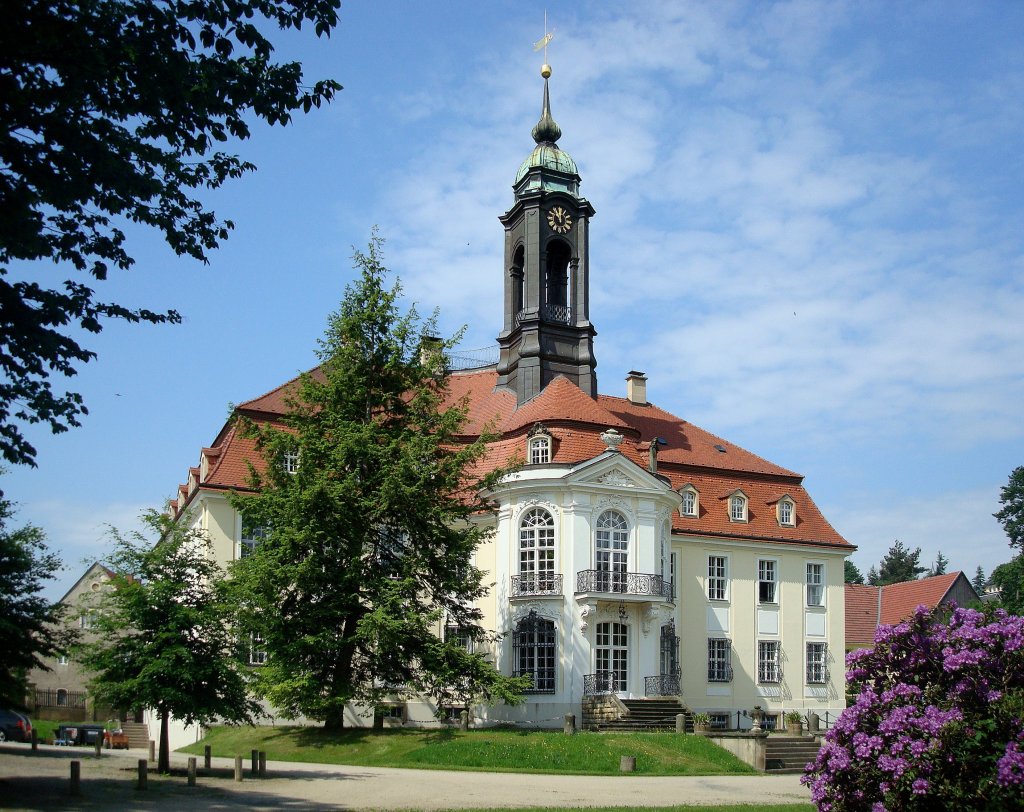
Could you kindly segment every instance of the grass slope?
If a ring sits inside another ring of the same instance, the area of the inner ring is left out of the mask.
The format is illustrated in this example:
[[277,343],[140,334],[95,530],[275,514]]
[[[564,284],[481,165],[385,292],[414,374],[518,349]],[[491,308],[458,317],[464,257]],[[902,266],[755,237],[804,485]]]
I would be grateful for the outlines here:
[[560,732],[492,730],[462,732],[454,730],[379,730],[351,729],[333,733],[311,727],[216,727],[200,742],[182,750],[191,754],[202,754],[204,744],[210,744],[214,755],[230,757],[256,749],[265,751],[269,760],[389,767],[594,775],[620,775],[620,756],[636,755],[636,775],[705,775],[754,774],[753,768],[699,736],[667,734],[579,734],[569,737]]

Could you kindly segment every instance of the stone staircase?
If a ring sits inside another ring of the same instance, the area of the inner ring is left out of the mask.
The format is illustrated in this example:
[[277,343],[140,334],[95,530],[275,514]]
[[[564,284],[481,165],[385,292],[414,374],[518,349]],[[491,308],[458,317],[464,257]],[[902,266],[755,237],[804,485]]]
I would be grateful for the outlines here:
[[769,735],[766,743],[765,766],[765,772],[771,774],[802,774],[807,763],[814,760],[820,747],[820,741],[812,736]]
[[616,720],[604,720],[595,725],[597,730],[603,732],[619,731],[640,732],[675,732],[676,714],[684,713],[686,732],[693,732],[692,714],[675,699],[650,699],[626,699],[620,700],[629,712]]
[[148,749],[150,737],[148,723],[122,722],[121,727],[128,737],[128,745],[130,749]]

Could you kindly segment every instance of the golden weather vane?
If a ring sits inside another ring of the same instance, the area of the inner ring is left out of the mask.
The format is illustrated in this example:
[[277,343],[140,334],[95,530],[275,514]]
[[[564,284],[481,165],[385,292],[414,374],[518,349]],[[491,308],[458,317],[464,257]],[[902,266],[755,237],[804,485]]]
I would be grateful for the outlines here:
[[545,9],[544,24],[544,36],[534,44],[534,51],[537,52],[543,49],[544,53],[544,63],[542,67],[542,75],[546,78],[550,75],[551,69],[547,62],[547,48],[554,35],[554,30],[548,30],[547,19],[547,12]]

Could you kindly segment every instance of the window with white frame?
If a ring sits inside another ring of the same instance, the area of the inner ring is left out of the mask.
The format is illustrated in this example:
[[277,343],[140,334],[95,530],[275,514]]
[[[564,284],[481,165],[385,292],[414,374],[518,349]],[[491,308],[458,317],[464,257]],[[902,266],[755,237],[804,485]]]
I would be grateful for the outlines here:
[[445,643],[454,643],[467,652],[473,652],[473,638],[467,628],[456,624],[446,624],[444,631],[444,639]]
[[821,684],[826,683],[828,679],[827,658],[827,644],[823,642],[806,643],[806,683],[811,684]]
[[95,624],[97,613],[94,611],[87,611],[82,614],[79,619],[79,624],[81,629],[86,630],[93,628]]
[[263,543],[268,535],[268,528],[252,524],[243,519],[241,533],[239,543],[239,558],[244,559],[250,557],[258,546]]
[[758,644],[758,682],[771,684],[780,682],[780,674],[779,659],[780,643],[776,640],[760,640]]
[[678,596],[677,578],[678,566],[678,557],[677,553],[670,553],[670,574],[671,582],[672,598],[676,599]]
[[708,599],[714,601],[724,601],[728,599],[728,559],[724,556],[708,556],[708,563],[707,590]]
[[777,504],[777,516],[779,524],[783,526],[791,526],[795,525],[795,503],[788,497],[783,497]]
[[726,638],[708,638],[708,682],[731,682],[733,674],[731,663],[731,641]]
[[614,510],[606,510],[598,518],[595,531],[595,560],[598,579],[598,590],[605,592],[625,592],[627,587],[628,545],[628,523],[622,514]]
[[57,664],[63,666],[68,665],[69,661],[68,655],[64,654],[60,654],[57,659]]
[[777,561],[770,559],[761,559],[758,563],[758,599],[760,603],[767,604],[773,604],[777,603]]
[[686,486],[681,492],[682,501],[681,499],[680,511],[681,515],[688,517],[696,517],[698,514],[698,494],[696,490],[693,486]]
[[808,562],[806,565],[806,596],[807,606],[816,607],[824,606],[825,596],[824,563],[812,563]]
[[267,652],[264,646],[265,641],[262,635],[257,632],[253,632],[250,636],[248,661],[249,665],[258,666],[265,665],[267,661]]
[[553,591],[555,586],[555,551],[554,520],[551,514],[542,508],[532,508],[524,514],[520,524],[519,562],[520,592],[524,594],[533,594]]
[[743,522],[747,521],[748,514],[747,507],[748,499],[741,493],[735,493],[730,498],[729,502],[730,518],[732,521]]
[[297,449],[290,449],[283,454],[282,459],[282,466],[285,473],[294,474],[299,471],[300,453]]
[[534,465],[545,464],[551,462],[551,438],[547,435],[538,435],[529,439],[529,463]]

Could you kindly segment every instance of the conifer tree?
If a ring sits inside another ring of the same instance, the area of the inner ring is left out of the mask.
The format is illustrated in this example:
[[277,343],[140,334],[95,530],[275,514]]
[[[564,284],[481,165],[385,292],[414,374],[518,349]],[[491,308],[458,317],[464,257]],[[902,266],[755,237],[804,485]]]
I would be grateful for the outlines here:
[[864,577],[852,560],[846,559],[844,562],[844,583],[860,584],[864,584]]
[[941,551],[938,551],[936,559],[932,566],[928,572],[929,576],[934,576],[946,574],[950,560],[944,556]]
[[[301,376],[290,398],[283,426],[249,423],[243,428],[254,439],[266,465],[250,472],[254,493],[233,495],[232,502],[250,524],[264,528],[264,542],[231,569],[244,628],[261,637],[268,655],[266,664],[254,671],[255,689],[286,717],[304,716],[323,721],[329,730],[343,727],[345,705],[352,701],[373,705],[396,693],[430,695],[440,707],[482,699],[517,702],[526,682],[500,675],[482,651],[493,638],[480,626],[481,614],[473,602],[487,591],[473,562],[473,553],[489,532],[483,519],[494,512],[483,495],[504,472],[477,473],[488,436],[466,444],[459,436],[466,419],[466,404],[444,405],[447,382],[443,354],[455,342],[432,339],[434,320],[421,321],[413,307],[405,316],[399,313],[400,285],[388,288],[376,233],[366,254],[354,254],[359,276],[349,288],[320,342],[318,369]],[[446,641],[442,625],[455,631]]]
[[977,566],[975,575],[972,581],[972,585],[979,596],[984,595],[985,588],[988,582],[987,578],[981,565]]
[[873,567],[869,577],[869,582],[873,585],[886,585],[915,580],[927,569],[919,564],[921,551],[919,547],[912,551],[903,545],[899,540],[895,541],[881,561],[877,572]]
[[1009,545],[1024,553],[1024,466],[1020,466],[1010,473],[1007,485],[1001,488],[1000,499],[1001,509],[993,515],[1001,524],[1009,540]]

